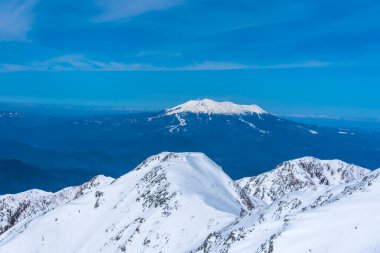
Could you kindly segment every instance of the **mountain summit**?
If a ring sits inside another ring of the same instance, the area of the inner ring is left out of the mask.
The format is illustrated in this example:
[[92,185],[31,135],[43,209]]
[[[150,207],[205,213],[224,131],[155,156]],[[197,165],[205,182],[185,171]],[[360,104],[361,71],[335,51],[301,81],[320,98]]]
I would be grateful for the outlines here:
[[[133,252],[188,252],[199,247],[208,235],[223,228],[244,214],[259,207],[259,204],[250,199],[231,178],[217,165],[202,153],[172,153],[164,152],[149,158],[132,171],[113,181],[103,177],[100,178],[103,185],[97,185],[75,198],[69,197],[70,202],[59,203],[51,207],[46,204],[46,198],[34,197],[27,206],[23,205],[17,209],[12,206],[23,201],[11,201],[14,195],[2,197],[9,201],[4,204],[0,203],[0,217],[8,217],[8,210],[27,208],[31,214],[16,220],[10,218],[1,223],[5,231],[0,236],[0,252]],[[48,207],[29,209],[29,205],[38,206],[44,205]],[[17,212],[12,212],[14,218],[18,218]],[[32,212],[36,209],[40,212],[36,215]],[[65,192],[75,192],[73,188]]]
[[200,100],[191,100],[187,102],[182,104],[166,110],[166,115],[171,115],[179,113],[185,113],[187,112],[201,114],[222,114],[226,115],[241,114],[267,114],[267,112],[257,105],[241,105],[235,104],[231,102],[219,102],[209,99],[204,99]]

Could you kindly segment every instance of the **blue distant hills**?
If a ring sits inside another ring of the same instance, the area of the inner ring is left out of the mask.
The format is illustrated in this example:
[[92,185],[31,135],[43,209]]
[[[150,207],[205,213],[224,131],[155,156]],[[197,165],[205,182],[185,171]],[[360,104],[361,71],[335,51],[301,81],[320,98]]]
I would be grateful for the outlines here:
[[[7,163],[7,178],[17,181],[22,175],[20,167],[28,166],[24,173],[30,174],[29,186],[47,190],[55,190],[69,185],[86,181],[90,177],[99,173],[116,177],[126,173],[147,157],[163,151],[171,151],[175,152],[190,151],[204,152],[224,169],[234,179],[255,175],[271,169],[283,161],[306,156],[313,156],[323,159],[339,159],[371,169],[380,168],[380,132],[374,130],[333,128],[299,123],[280,118],[264,111],[260,107],[236,105],[228,102],[221,103],[210,100],[191,101],[168,110],[135,113],[89,116],[61,116],[57,117],[28,113],[0,112],[0,158],[7,160],[16,158],[20,163]],[[13,192],[21,189],[20,184],[14,183],[17,187],[7,184],[2,184],[1,192]],[[31,173],[30,167],[45,173],[46,177],[42,177],[37,173]],[[33,177],[39,177],[38,184],[33,182]],[[1,173],[5,173],[5,167],[0,165]]]

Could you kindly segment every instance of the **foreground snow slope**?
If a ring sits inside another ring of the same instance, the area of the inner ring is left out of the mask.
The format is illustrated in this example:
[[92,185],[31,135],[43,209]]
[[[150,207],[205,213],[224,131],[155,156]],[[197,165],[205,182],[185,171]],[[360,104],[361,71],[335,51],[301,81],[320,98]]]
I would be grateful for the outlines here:
[[[309,157],[284,162],[271,171],[252,178],[245,178],[234,182],[219,167],[202,153],[161,153],[146,160],[133,171],[115,180],[102,177],[95,179],[79,188],[67,188],[60,192],[58,200],[44,207],[45,199],[58,195],[35,190],[15,195],[1,195],[0,199],[7,199],[7,207],[17,205],[17,199],[28,199],[31,204],[9,228],[2,225],[4,232],[0,236],[0,252],[184,252],[309,253],[341,252],[356,253],[380,253],[380,170],[372,171],[337,160],[321,160]],[[0,214],[4,216],[7,211],[3,209]]]
[[299,253],[310,252],[317,253],[334,252],[357,253],[361,252],[370,253],[380,252],[380,218],[378,214],[380,210],[380,169],[368,174],[362,178],[346,184],[341,185],[328,189],[309,190],[291,193],[275,201],[267,207],[255,212],[242,216],[238,221],[208,237],[200,248],[198,252],[249,252],[282,253]]
[[380,252],[380,218],[379,214],[380,208],[380,188],[379,171],[375,171],[363,180],[350,187],[342,188],[339,193],[335,193],[333,197],[329,195],[324,195],[327,202],[333,201],[331,204],[322,204],[320,208],[312,208],[306,212],[294,217],[290,217],[289,226],[278,238],[274,240],[273,246],[276,250],[273,252],[344,252],[348,253],[365,252]]
[[163,153],[148,159],[133,171],[91,194],[84,195],[43,215],[36,218],[26,225],[16,226],[0,237],[1,252],[124,252],[139,252],[144,248],[144,252],[186,252],[198,247],[207,235],[213,231],[218,230],[229,224],[243,213],[255,208],[255,204],[244,193],[221,169],[204,155],[199,153]]
[[83,195],[90,193],[112,182],[114,179],[109,177],[101,176],[96,176],[88,182],[82,185],[73,187],[68,187],[55,193],[47,192],[35,189],[16,194],[9,194],[0,196],[0,235],[12,227],[19,223],[24,223],[44,213]]

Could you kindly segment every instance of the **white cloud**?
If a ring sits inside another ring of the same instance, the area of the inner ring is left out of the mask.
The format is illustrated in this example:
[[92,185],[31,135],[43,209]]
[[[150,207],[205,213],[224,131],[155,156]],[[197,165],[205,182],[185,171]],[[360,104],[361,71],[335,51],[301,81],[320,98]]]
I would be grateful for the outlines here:
[[26,40],[26,35],[30,30],[32,25],[33,17],[33,8],[36,4],[38,0],[0,0],[0,41],[13,41]]
[[10,72],[33,71],[40,72],[77,71],[218,71],[222,70],[257,69],[276,69],[299,68],[306,68],[325,67],[331,65],[331,63],[313,61],[301,63],[280,64],[270,65],[250,65],[233,62],[211,61],[205,61],[188,65],[170,67],[166,66],[160,66],[143,63],[127,63],[111,61],[103,61],[87,59],[84,55],[65,55],[46,60],[33,62],[28,64],[0,64],[0,72]]
[[184,0],[97,0],[96,3],[101,10],[101,14],[94,18],[93,21],[98,22],[105,22],[121,20],[132,17],[140,15],[148,12],[168,9],[175,6],[182,4]]

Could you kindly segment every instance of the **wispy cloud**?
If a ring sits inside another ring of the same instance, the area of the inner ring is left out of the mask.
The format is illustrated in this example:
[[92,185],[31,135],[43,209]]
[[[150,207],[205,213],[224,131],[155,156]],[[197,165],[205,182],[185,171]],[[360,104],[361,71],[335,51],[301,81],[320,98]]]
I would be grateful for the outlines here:
[[249,69],[277,69],[300,68],[313,68],[330,66],[331,63],[315,61],[297,63],[266,65],[250,65],[233,62],[211,61],[205,61],[188,65],[170,67],[166,66],[160,66],[144,63],[127,63],[112,61],[103,61],[87,59],[84,55],[65,55],[46,60],[33,62],[28,64],[0,64],[0,72],[17,72],[28,71],[43,72],[74,71],[154,71],[211,71]]
[[26,40],[26,35],[30,30],[32,25],[33,17],[33,8],[36,4],[38,0],[2,0],[0,3],[0,41],[13,41]]
[[128,64],[117,62],[106,62],[91,60],[88,59],[82,55],[65,55],[42,61],[38,61],[27,64],[0,64],[0,72],[12,72],[29,71],[42,72],[75,71],[151,71],[159,69],[157,67],[146,64]]
[[97,0],[96,3],[101,10],[101,14],[94,18],[93,21],[98,22],[105,22],[122,20],[149,12],[154,11],[164,10],[182,4],[185,0]]
[[300,62],[284,64],[277,64],[269,66],[262,66],[265,68],[276,69],[276,68],[280,69],[295,68],[313,68],[326,67],[332,65],[332,63],[331,62],[317,61],[307,61],[305,62]]
[[179,67],[177,67],[173,70],[195,71],[200,70],[227,70],[250,69],[255,70],[266,69],[281,69],[302,68],[314,68],[327,67],[333,64],[329,62],[315,61],[311,61],[291,63],[282,64],[264,65],[252,65],[233,62],[226,62],[204,61],[206,62],[196,63],[196,64]]

